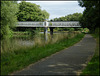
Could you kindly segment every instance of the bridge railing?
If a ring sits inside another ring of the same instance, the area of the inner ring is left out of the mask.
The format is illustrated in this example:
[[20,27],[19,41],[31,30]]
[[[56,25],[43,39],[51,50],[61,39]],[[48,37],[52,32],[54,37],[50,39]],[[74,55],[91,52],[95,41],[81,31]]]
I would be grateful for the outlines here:
[[81,27],[78,21],[68,21],[66,22],[18,22],[17,27],[45,27],[45,23],[47,23],[47,27]]
[[44,27],[43,22],[18,22],[17,27],[43,27],[43,25]]
[[72,21],[70,22],[49,22],[49,27],[80,27],[80,25],[78,21],[73,21],[75,22]]

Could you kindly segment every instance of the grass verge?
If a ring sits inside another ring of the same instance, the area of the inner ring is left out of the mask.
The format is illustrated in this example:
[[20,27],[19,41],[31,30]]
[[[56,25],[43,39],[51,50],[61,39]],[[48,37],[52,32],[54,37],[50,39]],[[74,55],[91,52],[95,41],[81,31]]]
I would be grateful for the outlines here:
[[83,70],[81,75],[79,76],[99,76],[99,36],[95,34],[92,34],[92,35],[96,40],[96,47],[94,56],[92,58],[84,70]]
[[26,49],[22,49],[13,51],[13,53],[8,53],[10,52],[4,53],[2,53],[1,56],[1,75],[7,75],[17,70],[19,70],[23,68],[24,68],[30,64],[31,64],[38,61],[39,60],[45,57],[50,56],[50,55],[59,51],[73,45],[74,44],[78,42],[83,38],[84,34],[80,34],[76,35],[74,38],[68,39],[63,39],[59,41],[55,42],[57,43],[52,44],[48,44],[44,46],[38,46],[28,49],[30,48]]

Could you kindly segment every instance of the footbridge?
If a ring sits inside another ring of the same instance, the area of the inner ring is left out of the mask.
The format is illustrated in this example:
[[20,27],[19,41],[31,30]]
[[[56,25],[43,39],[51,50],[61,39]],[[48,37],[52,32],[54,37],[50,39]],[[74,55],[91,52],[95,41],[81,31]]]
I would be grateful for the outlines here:
[[47,34],[47,29],[50,28],[50,34],[53,35],[53,29],[56,27],[81,27],[79,23],[79,21],[68,21],[64,22],[62,21],[58,22],[60,21],[56,22],[52,22],[54,21],[50,22],[46,21],[42,22],[34,22],[30,21],[32,22],[28,21],[23,22],[25,21],[21,22],[17,22],[19,23],[15,26],[18,28],[30,28],[43,27],[44,29],[44,34]]
[[42,22],[28,22],[24,21],[26,22],[18,22],[17,26],[15,27],[81,27],[79,23],[79,21],[72,21],[60,22],[62,21],[58,22],[46,22],[48,21]]

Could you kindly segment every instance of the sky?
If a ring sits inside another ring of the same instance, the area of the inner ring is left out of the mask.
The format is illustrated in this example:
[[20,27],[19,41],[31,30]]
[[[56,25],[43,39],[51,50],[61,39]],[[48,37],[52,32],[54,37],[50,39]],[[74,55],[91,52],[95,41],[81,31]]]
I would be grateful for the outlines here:
[[[78,1],[25,1],[27,2],[36,3],[34,4],[40,5],[42,10],[45,10],[50,14],[49,19],[50,20],[51,19],[58,18],[64,16],[68,16],[66,15],[72,14],[77,12],[78,13],[83,13],[84,9],[84,8],[81,7],[77,4],[79,4]],[[19,4],[21,1],[18,1]]]

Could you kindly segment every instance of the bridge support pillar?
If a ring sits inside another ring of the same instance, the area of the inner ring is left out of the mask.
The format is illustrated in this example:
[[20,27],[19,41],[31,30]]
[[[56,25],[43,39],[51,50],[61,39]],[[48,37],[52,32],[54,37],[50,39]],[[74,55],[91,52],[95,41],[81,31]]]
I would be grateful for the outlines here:
[[47,42],[48,39],[48,27],[44,27],[44,37]]
[[55,28],[51,27],[50,28],[50,34],[52,38],[53,36],[53,29]]
[[48,27],[44,27],[44,35],[48,33]]

